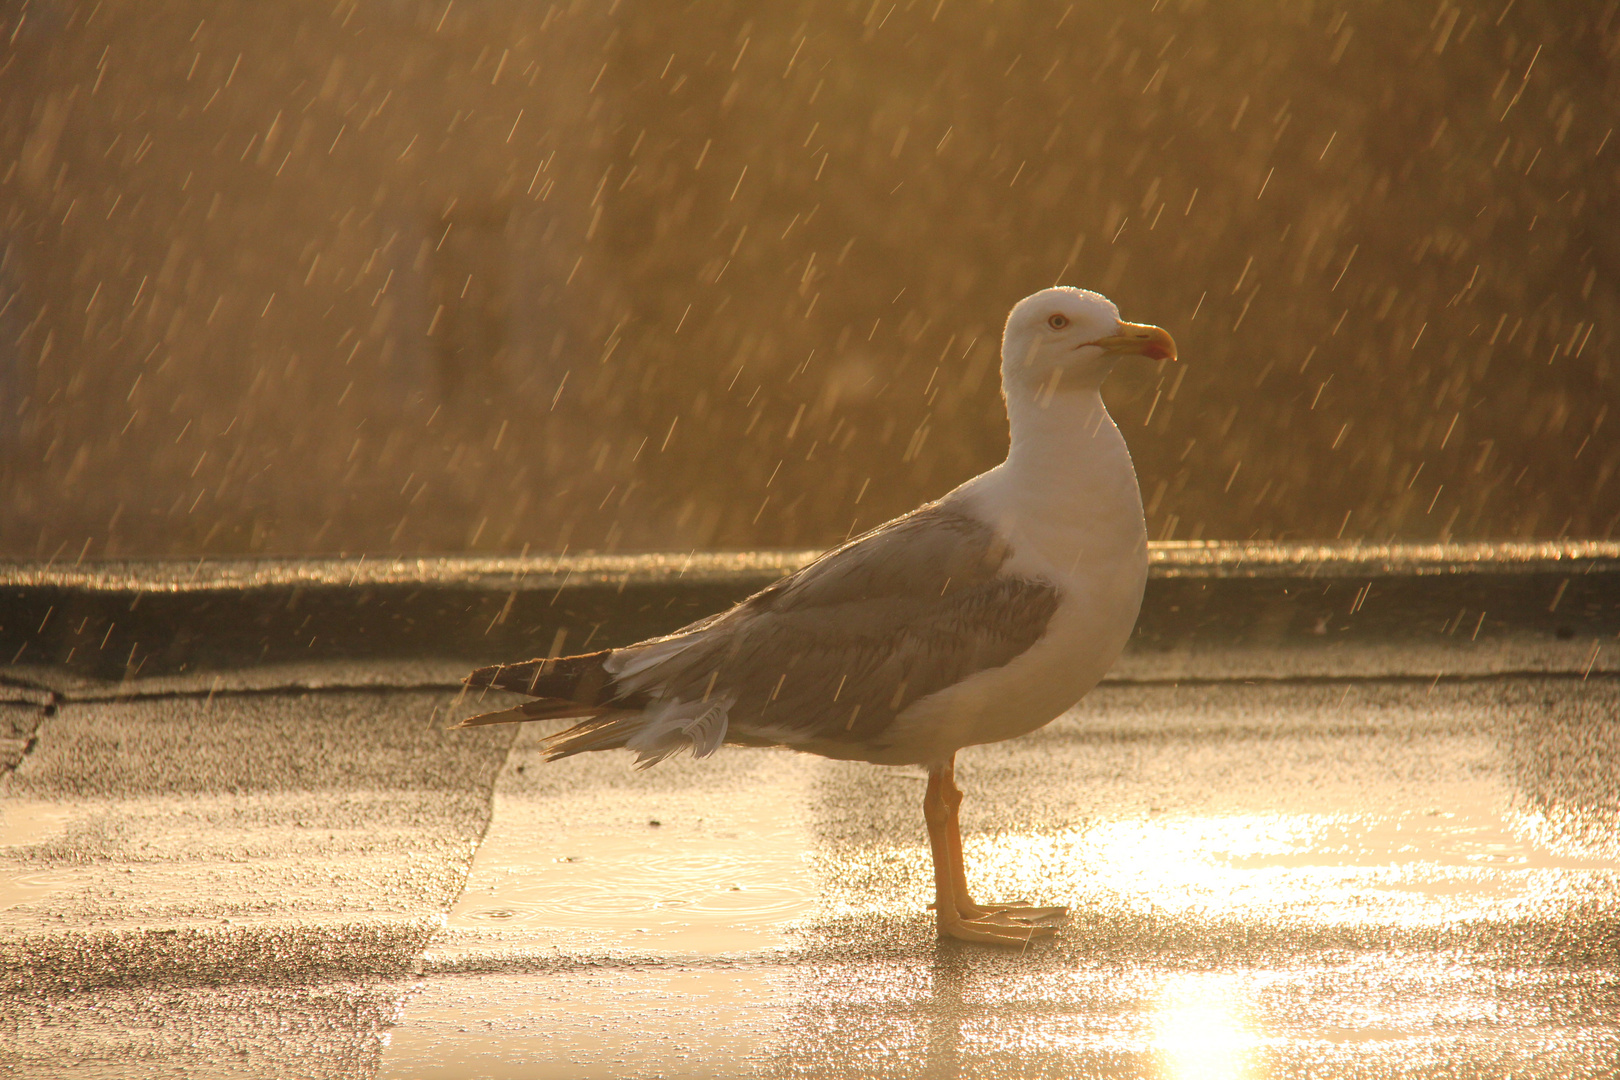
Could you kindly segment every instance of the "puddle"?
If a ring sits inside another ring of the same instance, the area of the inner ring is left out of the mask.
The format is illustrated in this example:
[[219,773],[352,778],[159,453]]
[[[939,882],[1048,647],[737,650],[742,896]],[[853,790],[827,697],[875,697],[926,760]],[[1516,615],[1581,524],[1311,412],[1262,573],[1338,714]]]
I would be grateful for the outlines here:
[[1131,897],[1172,911],[1189,909],[1241,918],[1273,918],[1288,910],[1342,924],[1435,922],[1467,917],[1511,918],[1542,907],[1557,893],[1565,905],[1609,892],[1620,879],[1620,860],[1611,844],[1582,845],[1548,827],[1544,819],[1518,809],[1512,793],[1492,783],[1446,793],[1445,810],[1191,815],[1173,814],[1122,818],[1049,834],[1007,834],[968,838],[969,867],[987,895],[1067,896],[1068,902],[1083,908]]
[[1477,810],[1455,813],[1349,817],[1309,815],[1273,815],[1173,818],[1150,822],[1121,821],[1096,827],[1090,834],[1097,847],[1121,857],[1124,849],[1144,846],[1234,869],[1423,866],[1440,871],[1474,868],[1584,870],[1620,870],[1620,863],[1605,856],[1549,847],[1540,842],[1532,827],[1511,817]]
[[[1032,775],[1059,786],[1036,821],[1063,822],[1048,831],[979,828],[968,835],[969,874],[982,895],[1071,903],[1079,914],[1057,942],[1014,952],[926,942],[927,852],[920,839],[914,804],[853,767],[762,755],[677,767],[645,780],[565,762],[554,774],[517,748],[499,787],[492,827],[450,921],[451,942],[493,955],[442,964],[409,1000],[380,1065],[383,1078],[550,1077],[1148,1075],[1179,1078],[1283,1075],[1611,1075],[1618,985],[1600,938],[1612,917],[1620,855],[1612,841],[1585,843],[1558,832],[1501,774],[1454,767],[1483,759],[1474,744],[1399,740],[1386,750],[1413,765],[1360,783],[1343,761],[1283,748],[1256,766],[1251,744],[1216,743],[1188,778],[1224,795],[1148,813],[1165,773],[1134,763],[1099,811],[1086,784],[1105,769],[1092,758],[1083,781],[1041,764],[1038,773],[984,770],[974,798],[1010,802]],[[1499,964],[1496,947],[1540,926],[1555,930],[1547,976]],[[828,911],[866,919],[847,939],[814,923]],[[1340,934],[1339,927],[1406,928],[1463,927],[1447,934]],[[763,951],[791,935],[806,953]]]
[[[752,1074],[777,1050],[789,1011],[783,1005],[785,972],[752,963],[742,956],[787,945],[788,926],[811,915],[818,895],[806,857],[812,845],[805,824],[814,760],[766,753],[724,762],[667,761],[657,777],[627,779],[615,762],[564,763],[553,770],[538,759],[539,733],[525,731],[496,785],[492,821],[442,933],[428,952],[429,966],[459,972],[434,976],[412,993],[383,1055],[378,1075],[387,1079],[699,1077]],[[589,961],[577,969],[516,974],[502,964],[555,950],[562,955],[631,955],[651,961],[617,968]]]
[[43,899],[64,889],[72,882],[68,874],[31,867],[22,867],[6,859],[13,849],[29,847],[48,841],[65,832],[70,823],[83,813],[58,802],[0,801],[0,911],[5,911]]
[[1298,837],[1294,850],[1269,853],[1215,852],[1233,867],[1338,865],[1343,866],[1386,866],[1399,863],[1430,867],[1437,871],[1490,868],[1512,870],[1620,871],[1620,862],[1600,855],[1581,853],[1564,844],[1561,851],[1544,845],[1529,823],[1512,815],[1494,814],[1480,807],[1465,810],[1380,817],[1340,818],[1313,818],[1279,823]]
[[466,888],[449,915],[448,928],[477,931],[508,929],[540,934],[569,931],[638,948],[671,948],[696,952],[730,952],[781,944],[780,927],[810,912],[812,883],[803,861],[804,837],[796,828],[771,828],[643,827],[635,833],[611,827],[557,828],[554,806],[510,800],[496,806],[496,819],[477,856]]
[[[757,950],[785,944],[785,925],[811,914],[816,893],[805,857],[810,845],[802,821],[805,762],[769,762],[753,786],[706,790],[704,774],[694,771],[694,788],[682,794],[681,811],[654,825],[635,807],[671,804],[668,795],[636,790],[555,794],[502,783],[497,790],[491,825],[477,853],[464,890],[448,916],[444,943],[453,950],[543,945],[708,954]],[[604,805],[618,810],[604,822]]]
[[82,815],[83,811],[62,803],[6,800],[0,802],[0,856],[6,848],[33,846],[54,838],[65,831],[71,822]]
[[[1451,958],[1429,965],[1402,955],[1329,966],[1186,968],[1178,964],[1096,965],[1086,957],[1067,970],[1056,969],[1037,952],[1013,965],[935,963],[907,970],[900,964],[864,967],[819,984],[820,972],[802,980],[803,1006],[785,1023],[787,1046],[768,1076],[805,1078],[930,1077],[1151,1077],[1160,1080],[1261,1080],[1270,1077],[1350,1077],[1377,1080],[1424,1076],[1591,1078],[1615,1076],[1617,1040],[1606,1008],[1613,1000],[1613,977],[1606,973],[1472,971]],[[716,1075],[760,1075],[721,1069]]]
[[633,1077],[681,1078],[755,1074],[777,1048],[788,1016],[780,973],[748,968],[705,969],[583,971],[551,976],[491,976],[438,978],[421,986],[405,1004],[405,1021],[390,1033],[377,1075],[382,1080],[580,1080]]
[[5,911],[44,899],[67,888],[72,882],[66,874],[47,872],[28,872],[18,873],[0,867],[0,911]]

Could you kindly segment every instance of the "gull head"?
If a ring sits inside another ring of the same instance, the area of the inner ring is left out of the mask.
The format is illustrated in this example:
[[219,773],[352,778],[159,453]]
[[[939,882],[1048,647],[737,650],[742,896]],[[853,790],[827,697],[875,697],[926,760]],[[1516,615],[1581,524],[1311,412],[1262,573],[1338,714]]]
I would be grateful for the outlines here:
[[1156,360],[1177,359],[1176,345],[1170,335],[1160,327],[1123,321],[1115,304],[1097,292],[1066,286],[1045,289],[1021,300],[1011,311],[1004,330],[1002,354],[1003,385],[1007,393],[1049,394],[1063,390],[1097,388],[1123,356],[1136,355]]

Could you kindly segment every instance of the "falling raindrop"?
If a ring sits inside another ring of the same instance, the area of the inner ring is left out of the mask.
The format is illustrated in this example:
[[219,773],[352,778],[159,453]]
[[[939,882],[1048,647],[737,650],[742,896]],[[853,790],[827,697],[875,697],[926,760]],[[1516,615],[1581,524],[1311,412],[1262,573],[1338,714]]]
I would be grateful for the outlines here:
[[1109,397],[1131,441],[1155,537],[1387,537],[1608,536],[1620,520],[1620,453],[1607,431],[1615,319],[1613,139],[1600,81],[1614,27],[1540,4],[1349,11],[1112,4],[993,11],[964,5],[798,10],[341,5],[322,13],[255,8],[204,20],[160,2],[129,26],[80,3],[0,17],[8,156],[0,196],[10,240],[0,258],[0,550],[33,559],[172,553],[821,546],[933,496],[998,460],[1006,446],[992,344],[1010,302],[1053,281],[1105,289],[1128,315],[1175,331],[1184,360],[1174,371],[1122,372]]

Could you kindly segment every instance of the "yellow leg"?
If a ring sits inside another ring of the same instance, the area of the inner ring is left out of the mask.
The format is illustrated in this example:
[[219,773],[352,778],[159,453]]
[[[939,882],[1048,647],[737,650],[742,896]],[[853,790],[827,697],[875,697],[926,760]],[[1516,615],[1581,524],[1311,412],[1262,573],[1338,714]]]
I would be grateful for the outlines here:
[[959,821],[959,812],[964,793],[954,784],[954,759],[943,767],[941,782],[941,795],[949,809],[948,834],[952,858],[951,869],[958,912],[966,919],[988,919],[993,922],[1029,922],[1066,916],[1067,908],[1060,906],[1039,907],[1026,905],[1021,901],[992,905],[978,905],[971,898],[966,884],[965,869]]
[[984,907],[973,903],[966,887],[958,814],[963,795],[954,783],[954,760],[930,770],[924,805],[936,877],[936,920],[941,935],[970,941],[1001,944],[1023,944],[1034,938],[1053,935],[1057,928],[1036,921],[1066,913],[1064,908],[1038,908],[1014,905]]

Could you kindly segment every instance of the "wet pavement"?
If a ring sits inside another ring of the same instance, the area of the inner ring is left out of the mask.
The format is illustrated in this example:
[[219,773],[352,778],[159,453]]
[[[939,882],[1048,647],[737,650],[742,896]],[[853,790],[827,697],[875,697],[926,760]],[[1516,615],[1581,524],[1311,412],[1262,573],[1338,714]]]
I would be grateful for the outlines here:
[[1073,917],[1056,939],[1019,952],[936,941],[921,816],[922,773],[742,749],[637,773],[615,754],[542,764],[535,730],[443,730],[456,708],[436,666],[320,668],[174,682],[137,699],[59,688],[51,705],[17,691],[6,707],[39,712],[30,747],[0,793],[0,1067],[18,1076],[630,1077],[719,1076],[1612,1076],[1620,1065],[1620,681],[1601,670],[1582,679],[1575,641],[1563,671],[1495,675],[1478,655],[1471,675],[1436,678],[1364,654],[1335,677],[1249,677],[1107,684],[1066,718],[1024,739],[965,752],[960,767],[970,879],[981,896],[1070,904]]

